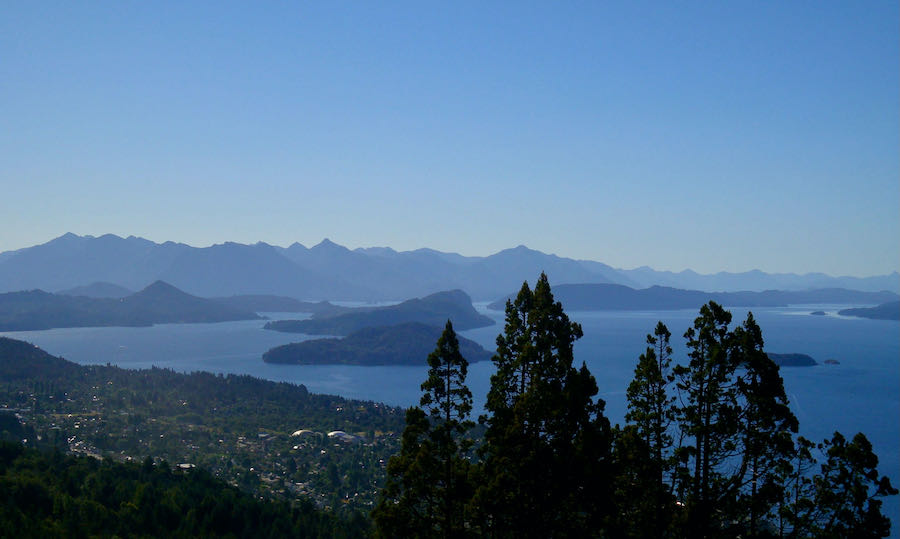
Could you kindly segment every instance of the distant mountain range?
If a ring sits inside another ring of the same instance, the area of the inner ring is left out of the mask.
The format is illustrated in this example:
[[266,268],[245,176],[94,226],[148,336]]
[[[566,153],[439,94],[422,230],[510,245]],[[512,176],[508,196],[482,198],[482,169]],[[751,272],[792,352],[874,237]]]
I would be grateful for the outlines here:
[[[654,286],[644,289],[634,289],[623,285],[607,284],[564,284],[553,287],[554,298],[563,303],[568,310],[582,311],[603,310],[653,310],[698,309],[707,302],[714,301],[724,306],[757,307],[780,307],[799,304],[877,304],[900,299],[894,292],[871,292],[834,288],[803,291],[785,291],[771,290],[760,292],[709,292]],[[505,298],[487,305],[492,310],[503,310],[507,299],[513,298],[515,294],[509,294]]]
[[806,290],[816,288],[842,288],[870,291],[900,291],[900,273],[873,277],[833,277],[822,274],[769,274],[757,271],[703,275],[688,270],[678,273],[658,271],[645,267],[629,270],[616,269],[600,262],[564,258],[519,246],[484,257],[470,257],[428,249],[400,252],[384,247],[349,250],[326,239],[310,249],[298,243],[285,248],[261,243],[250,245],[227,243],[201,248],[173,242],[158,243],[132,236],[125,238],[109,234],[98,237],[77,235],[69,233],[43,244],[0,254],[0,292],[40,289],[84,296],[124,292],[98,291],[97,283],[106,283],[128,290],[139,290],[160,279],[191,294],[206,297],[242,295],[279,295],[304,300],[340,300],[373,301],[398,300],[427,295],[441,290],[462,289],[477,301],[494,300],[534,279],[544,270],[553,284],[604,283],[640,288],[656,285],[705,291]]
[[191,296],[164,282],[158,281],[138,292],[121,298],[96,298],[83,295],[75,296],[56,294],[35,290],[0,294],[0,331],[21,331],[73,327],[146,326],[163,323],[186,323],[215,322],[260,319],[254,312],[236,309],[212,300]]

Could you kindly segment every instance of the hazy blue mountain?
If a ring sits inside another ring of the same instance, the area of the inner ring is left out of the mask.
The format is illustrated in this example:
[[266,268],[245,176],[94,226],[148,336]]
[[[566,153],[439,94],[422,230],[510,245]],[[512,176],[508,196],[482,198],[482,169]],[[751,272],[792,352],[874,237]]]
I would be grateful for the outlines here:
[[[427,356],[435,349],[436,343],[442,333],[442,328],[415,322],[396,325],[364,328],[356,331],[341,339],[331,338],[311,340],[279,346],[271,349],[262,356],[265,362],[312,365],[317,364],[390,365],[408,365],[421,366],[425,365]],[[489,360],[492,354],[476,343],[458,335],[461,355],[470,363]]]
[[489,256],[461,269],[464,280],[463,288],[476,298],[491,298],[492,291],[500,289],[505,291],[518,289],[524,281],[533,282],[541,272],[546,273],[553,284],[589,282],[602,283],[610,282],[608,277],[590,270],[587,266],[575,260],[546,254],[521,245],[515,248],[504,250]]
[[325,239],[317,245],[308,249],[296,243],[281,252],[299,266],[330,275],[371,292],[354,298],[361,300],[403,299],[413,296],[422,296],[440,290],[463,288],[466,284],[460,277],[457,266],[431,253],[397,253],[385,248],[353,251]]
[[463,330],[493,325],[494,321],[490,318],[480,314],[473,308],[470,297],[461,290],[454,290],[433,294],[423,298],[410,299],[399,304],[385,307],[360,309],[330,317],[304,320],[285,320],[269,322],[264,328],[278,331],[316,335],[348,335],[363,328],[385,326],[416,322],[441,328],[449,318],[457,330]]
[[677,273],[666,271],[660,271],[644,266],[639,268],[628,270],[617,270],[623,275],[627,277],[638,287],[648,287],[654,285],[669,286],[678,288],[711,291],[753,291],[776,290],[806,290],[824,288],[843,288],[868,291],[880,291],[885,290],[900,292],[900,275],[896,272],[886,275],[862,278],[845,276],[835,277],[820,273],[810,273],[802,275],[787,273],[769,274],[759,270],[737,273],[722,272],[703,275],[688,269]]
[[131,289],[140,289],[159,278],[160,273],[182,252],[193,248],[187,245],[171,243],[159,244],[140,238],[133,237],[123,238],[109,234],[100,237],[80,236],[69,233],[43,244],[16,251],[0,263],[0,291],[12,291],[34,289],[61,290],[99,281],[112,282]]
[[328,274],[321,274],[311,269],[300,267],[281,255],[275,247],[262,243],[247,245],[229,242],[201,249],[193,249],[183,252],[159,277],[176,286],[199,296],[218,296],[258,294],[282,295],[306,299],[351,299],[370,294],[365,289],[345,282]]
[[107,235],[97,237],[66,234],[44,244],[0,254],[0,292],[35,289],[66,290],[94,282],[111,282],[135,291],[160,278],[199,296],[275,295],[307,300],[383,301],[419,297],[442,290],[462,289],[478,301],[491,300],[534,280],[543,270],[554,285],[582,283],[622,284],[636,289],[656,285],[690,290],[721,291],[805,290],[823,288],[900,291],[900,273],[866,278],[832,277],[822,274],[768,274],[758,271],[704,275],[688,270],[678,273],[658,271],[645,267],[623,271],[596,261],[569,259],[520,246],[483,257],[469,257],[426,248],[400,252],[385,246],[350,250],[327,239],[310,249],[298,243],[285,248],[260,243],[253,245],[230,243],[201,248],[170,242],[159,244],[142,238]]
[[850,316],[882,320],[900,320],[900,301],[894,301],[881,304],[877,306],[869,308],[855,308],[840,310],[838,314],[846,316]]
[[113,283],[103,282],[95,282],[88,285],[80,286],[58,291],[57,294],[73,296],[82,296],[100,298],[121,298],[133,294],[133,291]]
[[53,294],[38,290],[0,294],[0,331],[17,331],[72,327],[141,326],[163,323],[182,323],[215,322],[256,319],[260,318],[253,312],[236,310],[211,300],[189,295],[166,283],[158,281],[136,293],[120,299]]
[[[553,286],[554,297],[571,310],[644,310],[697,309],[709,301],[715,301],[725,306],[756,307],[780,307],[797,304],[875,304],[896,299],[900,296],[891,292],[869,292],[841,289],[824,289],[804,291],[722,292],[707,292],[696,290],[686,290],[669,287],[655,286],[644,289],[634,289],[623,285],[607,284],[563,284]],[[502,311],[507,300],[516,294],[511,293],[505,297],[490,304],[489,308]]]

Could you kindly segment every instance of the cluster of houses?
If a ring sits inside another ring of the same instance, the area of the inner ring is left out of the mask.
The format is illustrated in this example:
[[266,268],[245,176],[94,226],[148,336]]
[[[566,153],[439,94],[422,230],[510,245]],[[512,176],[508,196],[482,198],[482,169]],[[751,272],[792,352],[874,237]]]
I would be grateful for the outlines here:
[[[344,431],[337,430],[326,433],[326,435],[329,439],[345,443],[357,443],[363,441],[361,437],[344,432]],[[300,438],[311,437],[322,437],[323,433],[318,432],[306,429],[301,429],[292,433],[291,436]]]

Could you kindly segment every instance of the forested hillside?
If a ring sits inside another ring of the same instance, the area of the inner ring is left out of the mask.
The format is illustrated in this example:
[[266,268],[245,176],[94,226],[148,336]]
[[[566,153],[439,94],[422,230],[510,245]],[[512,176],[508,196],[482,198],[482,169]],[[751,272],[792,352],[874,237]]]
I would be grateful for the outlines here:
[[[253,494],[286,500],[308,498],[320,506],[344,512],[368,511],[382,482],[384,463],[399,445],[395,436],[402,428],[402,411],[376,403],[353,401],[334,396],[310,394],[303,386],[265,381],[248,376],[225,376],[202,373],[183,374],[164,369],[128,370],[110,366],[82,366],[54,357],[27,343],[0,337],[0,410],[5,410],[6,424],[22,430],[13,439],[26,439],[29,446],[49,446],[72,452],[124,460],[164,459],[170,463],[195,465]],[[338,441],[327,434],[339,430],[351,436]]]

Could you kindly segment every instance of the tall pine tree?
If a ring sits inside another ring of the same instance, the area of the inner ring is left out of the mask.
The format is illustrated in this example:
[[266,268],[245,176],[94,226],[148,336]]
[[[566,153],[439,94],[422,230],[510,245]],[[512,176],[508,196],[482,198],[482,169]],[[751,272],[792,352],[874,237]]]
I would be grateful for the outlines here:
[[676,451],[679,461],[678,496],[686,511],[686,534],[693,537],[708,537],[720,534],[728,518],[723,509],[731,506],[727,497],[728,487],[723,465],[736,454],[738,431],[738,408],[734,376],[735,366],[731,352],[732,340],[728,327],[731,321],[731,314],[713,301],[701,307],[700,314],[686,333],[689,362],[687,366],[680,365],[675,368],[677,386],[682,404],[677,411],[678,426],[686,441]]
[[411,408],[406,415],[407,425],[401,441],[401,454],[388,461],[388,477],[379,504],[373,512],[377,535],[384,537],[464,537],[467,533],[465,510],[472,495],[469,460],[465,457],[473,443],[464,436],[475,425],[469,418],[472,407],[472,396],[465,383],[468,364],[460,352],[458,339],[449,319],[434,351],[427,358],[429,368],[427,380],[422,384],[421,408]]
[[492,376],[486,406],[488,414],[481,419],[486,426],[483,449],[483,475],[476,499],[486,534],[502,537],[590,536],[599,532],[610,506],[608,462],[609,456],[609,422],[603,415],[604,401],[594,398],[598,390],[596,382],[584,364],[577,370],[573,365],[573,344],[582,334],[581,326],[570,321],[559,302],[554,301],[546,275],[542,274],[532,291],[526,282],[515,299],[507,302],[505,332],[497,338],[496,374]]
[[646,336],[647,348],[639,359],[632,381],[627,388],[628,410],[625,416],[627,424],[617,437],[616,454],[618,462],[620,511],[624,513],[622,528],[631,531],[631,535],[661,537],[669,526],[675,505],[671,485],[673,439],[671,429],[675,414],[675,397],[671,387],[674,379],[671,369],[672,349],[670,345],[671,334],[665,324],[659,321],[652,335]]
[[745,535],[754,538],[761,533],[763,523],[775,520],[778,503],[783,497],[792,465],[791,461],[795,451],[793,437],[798,430],[798,422],[790,409],[778,367],[763,350],[764,345],[761,330],[749,312],[746,321],[733,332],[733,352],[738,369],[736,387],[739,399],[740,465],[734,473],[731,487],[738,490],[734,514],[746,518]]

